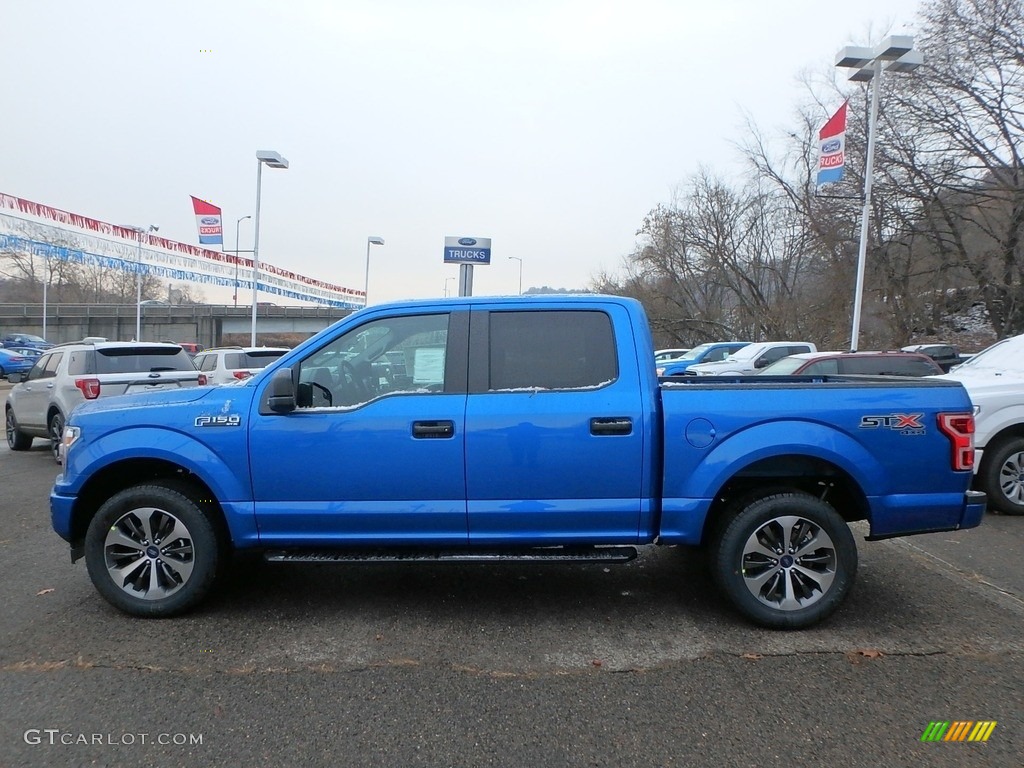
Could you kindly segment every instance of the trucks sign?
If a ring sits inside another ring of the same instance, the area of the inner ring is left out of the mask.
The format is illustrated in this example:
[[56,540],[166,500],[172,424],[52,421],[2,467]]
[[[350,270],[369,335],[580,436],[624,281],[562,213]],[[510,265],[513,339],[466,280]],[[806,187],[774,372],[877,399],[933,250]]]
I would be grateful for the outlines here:
[[491,255],[491,238],[460,237],[445,237],[444,263],[475,264],[489,264]]

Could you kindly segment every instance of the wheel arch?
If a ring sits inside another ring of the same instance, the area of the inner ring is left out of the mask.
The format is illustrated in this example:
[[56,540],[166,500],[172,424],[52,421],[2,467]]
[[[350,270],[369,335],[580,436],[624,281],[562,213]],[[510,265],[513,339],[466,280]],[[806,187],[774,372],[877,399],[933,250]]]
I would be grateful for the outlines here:
[[226,542],[231,542],[231,535],[224,511],[210,487],[201,477],[182,466],[166,459],[154,458],[135,458],[113,462],[92,474],[77,494],[70,529],[73,550],[81,546],[91,521],[105,501],[124,489],[141,484],[162,484],[175,489],[191,498],[206,514]]
[[1006,441],[1018,438],[1024,438],[1024,422],[1019,422],[1005,427],[989,438],[982,452],[982,461],[978,471],[983,471],[990,456],[1001,447]]
[[860,485],[854,477],[842,467],[824,458],[803,454],[786,453],[759,459],[743,467],[728,478],[715,493],[705,518],[700,541],[707,542],[731,520],[739,509],[756,499],[784,492],[802,492],[828,503],[848,523],[869,518],[870,505]]

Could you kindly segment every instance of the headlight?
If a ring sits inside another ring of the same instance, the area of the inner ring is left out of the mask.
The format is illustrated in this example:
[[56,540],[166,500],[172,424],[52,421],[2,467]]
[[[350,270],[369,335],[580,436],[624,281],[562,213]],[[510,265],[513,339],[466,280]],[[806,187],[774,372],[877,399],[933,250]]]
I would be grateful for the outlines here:
[[72,445],[79,439],[81,432],[80,428],[76,426],[66,426],[63,435],[63,439],[58,452],[61,463],[64,464],[67,453]]

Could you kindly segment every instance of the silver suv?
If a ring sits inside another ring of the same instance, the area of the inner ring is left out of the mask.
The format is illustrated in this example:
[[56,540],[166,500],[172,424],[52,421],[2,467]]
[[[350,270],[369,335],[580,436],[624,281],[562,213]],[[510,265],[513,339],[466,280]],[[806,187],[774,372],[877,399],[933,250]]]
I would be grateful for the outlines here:
[[206,375],[210,384],[225,384],[247,379],[290,350],[286,348],[274,347],[239,347],[210,348],[196,354],[193,360],[196,368]]
[[27,374],[13,374],[11,379],[15,384],[6,400],[6,434],[9,447],[14,451],[29,450],[35,437],[50,439],[54,458],[59,461],[58,450],[67,418],[74,407],[85,401],[109,396],[197,386],[206,383],[205,377],[197,371],[187,353],[177,344],[125,342],[84,341],[60,345],[45,351]]

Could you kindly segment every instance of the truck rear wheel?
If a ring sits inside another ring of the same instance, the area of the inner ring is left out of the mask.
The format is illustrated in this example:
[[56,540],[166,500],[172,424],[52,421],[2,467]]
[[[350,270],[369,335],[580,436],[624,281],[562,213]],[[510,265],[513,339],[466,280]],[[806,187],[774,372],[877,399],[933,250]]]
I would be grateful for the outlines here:
[[798,629],[810,626],[826,618],[840,605],[852,586],[857,566],[857,549],[849,526],[830,505],[808,494],[788,492],[770,495],[744,503],[711,543],[711,558],[713,575],[726,596],[745,617],[765,627],[783,629]]
[[1016,437],[1000,443],[985,452],[981,469],[980,479],[988,498],[988,503],[997,510],[1007,515],[1024,515],[1024,438]]
[[192,608],[204,598],[214,583],[223,550],[216,527],[193,500],[178,488],[154,484],[131,487],[116,494],[102,505],[88,527],[85,542],[85,553],[89,575],[95,587],[108,602],[124,612],[140,617],[164,617],[179,614]]

